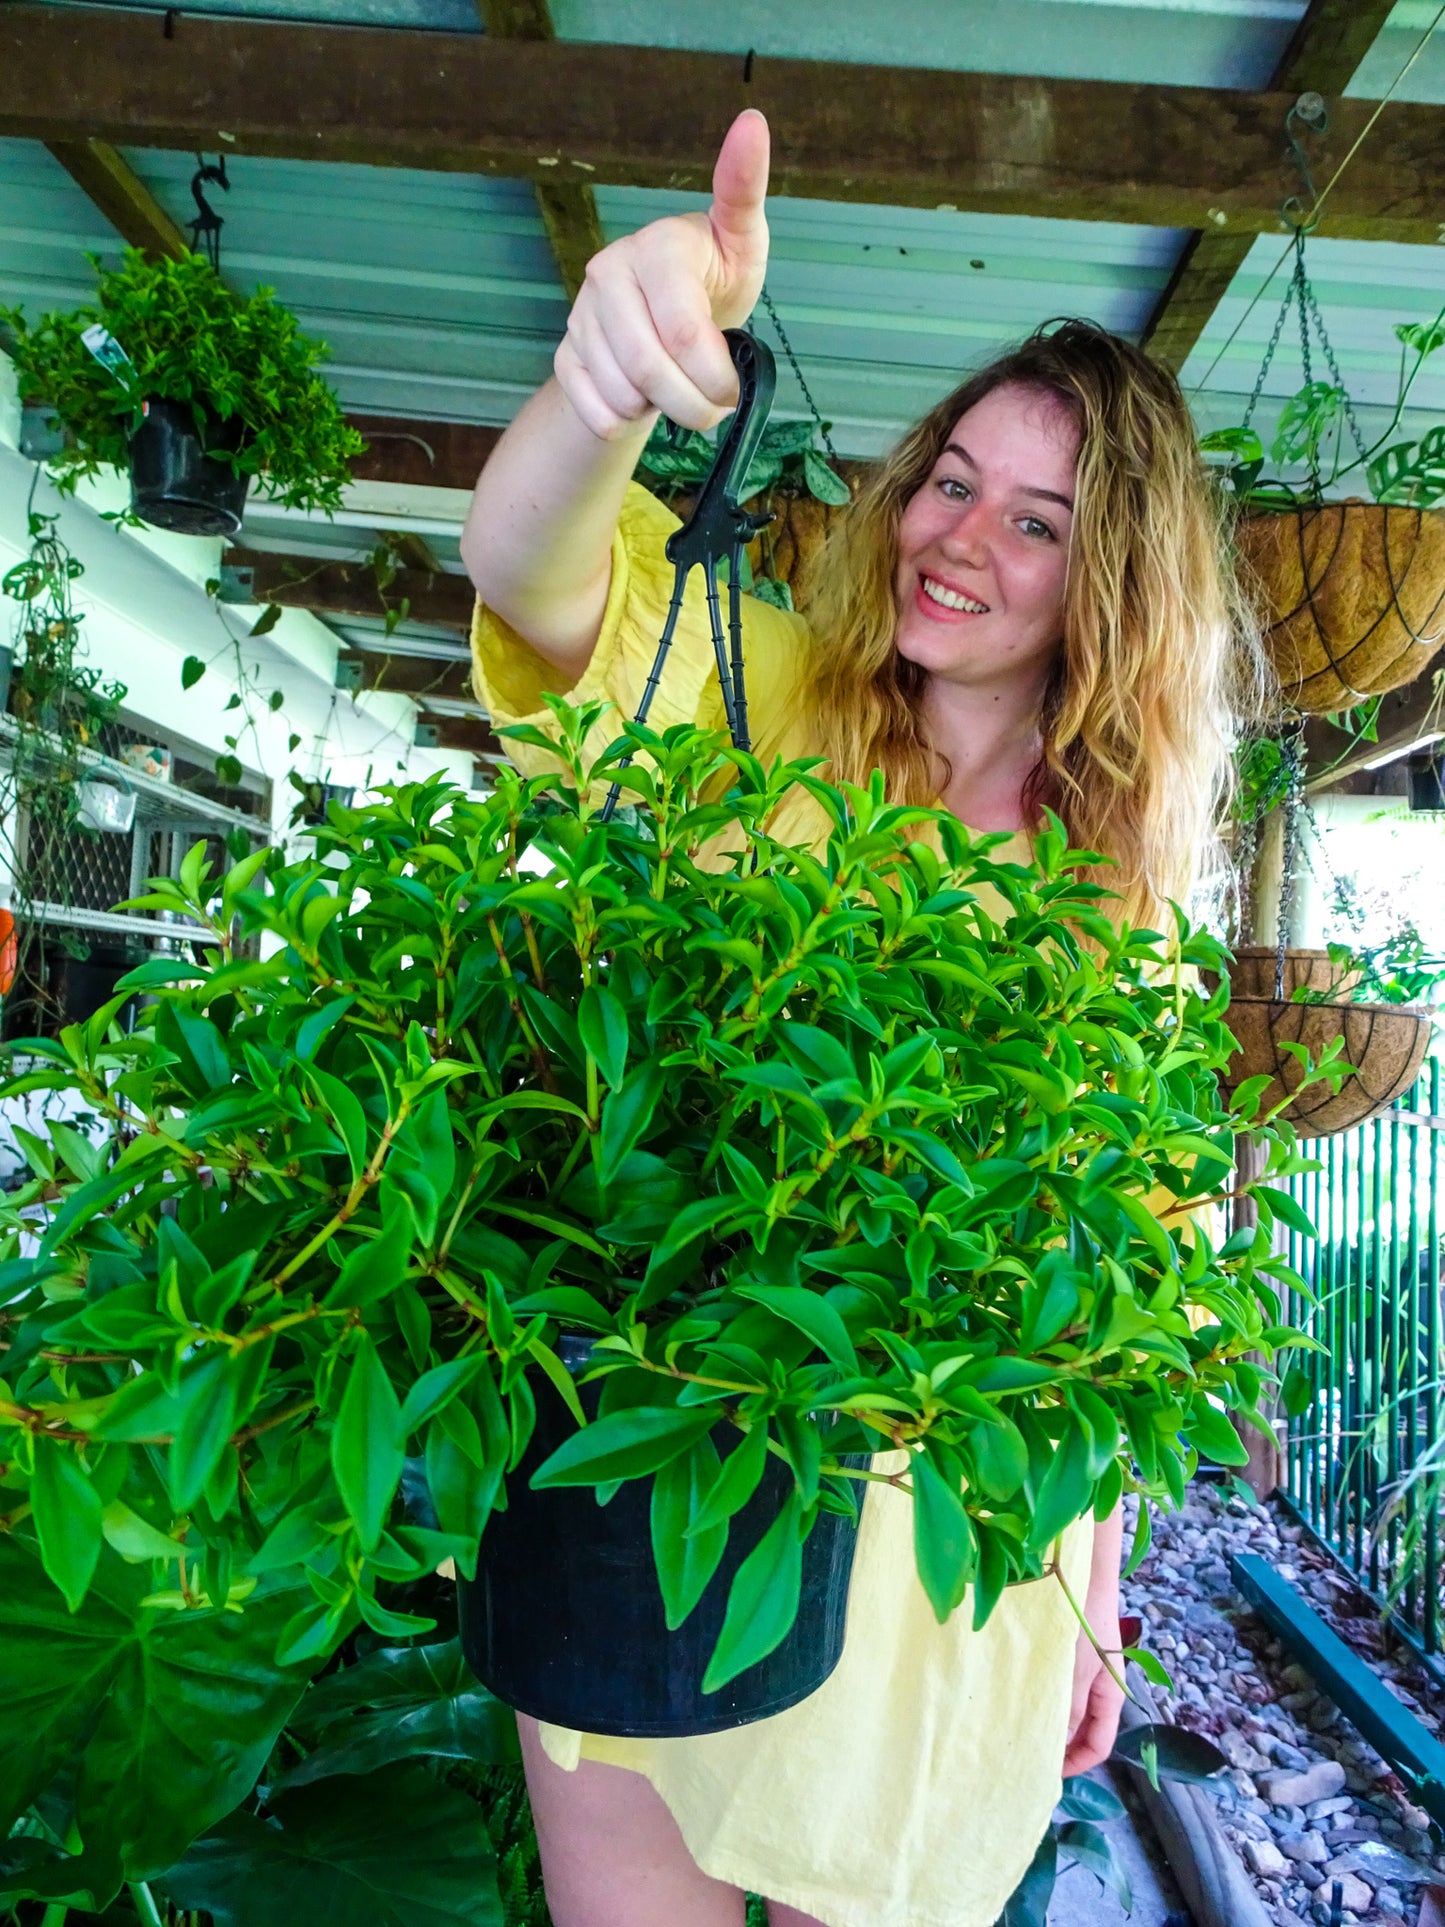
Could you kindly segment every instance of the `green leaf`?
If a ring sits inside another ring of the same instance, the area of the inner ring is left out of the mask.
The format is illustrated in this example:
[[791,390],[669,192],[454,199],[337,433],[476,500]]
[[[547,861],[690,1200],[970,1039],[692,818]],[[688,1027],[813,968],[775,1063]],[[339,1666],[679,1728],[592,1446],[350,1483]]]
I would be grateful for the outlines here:
[[734,1577],[719,1638],[704,1675],[703,1692],[715,1692],[775,1650],[794,1625],[800,1597],[804,1510],[796,1489],[788,1497],[783,1508],[751,1553],[742,1561]]
[[400,1427],[403,1437],[409,1438],[488,1367],[485,1353],[472,1353],[452,1359],[423,1373],[410,1388],[401,1407]]
[[610,1412],[566,1438],[531,1477],[533,1489],[599,1484],[653,1473],[689,1448],[717,1422],[717,1412],[705,1409],[638,1405]]
[[1067,1823],[1059,1830],[1059,1845],[1090,1871],[1114,1894],[1126,1914],[1132,1910],[1132,1892],[1127,1874],[1115,1857],[1107,1836],[1092,1822],[1075,1820]]
[[1040,1485],[1033,1519],[1029,1529],[1028,1544],[1035,1549],[1046,1547],[1089,1508],[1094,1482],[1090,1472],[1091,1440],[1082,1424],[1070,1414],[1066,1428],[1054,1452]]
[[666,1083],[666,1072],[658,1059],[649,1059],[634,1070],[603,1102],[601,1129],[601,1173],[604,1182],[608,1182],[651,1124]]
[[194,655],[186,655],[181,670],[181,681],[183,690],[189,690],[205,675],[207,666],[204,660]]
[[348,1363],[339,1368],[346,1374],[345,1388],[331,1437],[331,1462],[337,1485],[364,1549],[370,1551],[377,1545],[404,1468],[404,1441],[399,1400],[369,1334],[363,1332]]
[[267,604],[248,632],[249,637],[262,636],[271,632],[277,625],[283,612],[282,607],[274,602]]
[[742,1438],[724,1458],[714,1483],[687,1530],[703,1534],[728,1521],[746,1504],[758,1487],[767,1464],[768,1425],[766,1419],[756,1417]]
[[651,1540],[669,1630],[676,1630],[688,1618],[716,1570],[728,1541],[726,1520],[700,1530],[693,1529],[720,1474],[719,1455],[706,1434],[656,1472],[650,1504]]
[[1308,1373],[1298,1365],[1292,1365],[1285,1371],[1281,1383],[1281,1401],[1288,1417],[1297,1418],[1303,1415],[1315,1401],[1316,1389]]
[[806,449],[803,456],[804,470],[809,491],[816,500],[827,505],[845,507],[851,503],[852,497],[847,483],[831,467],[825,458],[815,450]]
[[368,1308],[397,1289],[407,1276],[417,1229],[408,1198],[401,1194],[395,1199],[391,1219],[379,1235],[352,1248],[322,1302],[326,1308]]
[[102,1547],[103,1502],[81,1461],[76,1447],[38,1432],[34,1437],[35,1462],[30,1494],[35,1526],[45,1567],[73,1614],[81,1607],[90,1585]]
[[1069,1818],[1107,1824],[1125,1817],[1126,1810],[1123,1804],[1109,1788],[1085,1775],[1075,1775],[1065,1780],[1059,1806]]
[[1158,1776],[1202,1785],[1229,1765],[1226,1757],[1208,1740],[1188,1729],[1164,1723],[1145,1723],[1123,1729],[1117,1738],[1111,1757],[1143,1768],[1146,1749],[1154,1749]]
[[1429,324],[1407,323],[1394,325],[1394,333],[1405,346],[1412,349],[1422,358],[1436,352],[1445,342],[1445,323],[1438,321]]
[[1202,1393],[1191,1398],[1187,1420],[1182,1428],[1185,1437],[1200,1452],[1223,1465],[1243,1465],[1248,1463],[1248,1453],[1243,1441],[1225,1413],[1210,1403]]
[[326,1927],[504,1927],[495,1858],[482,1809],[476,1801],[415,1763],[389,1766],[362,1778],[324,1781],[280,1796],[266,1822],[247,1812],[233,1814],[197,1843],[167,1875],[164,1888],[178,1907],[209,1912],[218,1927],[274,1927],[286,1921],[324,1922]]
[[188,1511],[195,1505],[226,1449],[238,1421],[238,1401],[250,1377],[251,1360],[245,1354],[214,1348],[186,1373],[182,1388],[183,1408],[171,1448],[169,1467],[172,1498],[178,1512]]
[[254,1596],[239,1613],[201,1607],[181,1613],[147,1610],[139,1603],[150,1588],[150,1567],[129,1566],[105,1551],[79,1612],[69,1614],[29,1548],[15,1535],[0,1536],[0,1595],[5,1599],[5,1636],[0,1642],[0,1703],[5,1709],[5,1746],[0,1749],[0,1825],[8,1829],[64,1766],[76,1774],[76,1819],[88,1853],[114,1856],[132,1879],[147,1879],[174,1863],[194,1836],[216,1822],[249,1793],[305,1683],[307,1669],[279,1667],[275,1656],[279,1631],[298,1601],[294,1590]]
[[961,1498],[926,1449],[912,1456],[914,1547],[917,1572],[940,1625],[962,1601],[977,1564],[978,1548],[974,1528]]
[[1309,1216],[1290,1194],[1277,1188],[1257,1185],[1251,1187],[1251,1195],[1257,1200],[1263,1200],[1271,1213],[1297,1234],[1308,1239],[1318,1239],[1318,1232]]
[[519,1758],[515,1714],[478,1683],[463,1658],[459,1639],[428,1646],[381,1648],[311,1687],[290,1722],[291,1731],[320,1744],[271,1783],[274,1793],[336,1775],[361,1775],[403,1758],[436,1757],[469,1760],[478,1765],[511,1763]]
[[629,1040],[626,1012],[614,994],[602,986],[592,985],[583,991],[578,1007],[578,1025],[584,1047],[597,1064],[605,1081],[617,1092],[623,1081]]
[[856,1352],[842,1318],[834,1306],[817,1293],[798,1286],[770,1286],[743,1283],[733,1287],[735,1295],[759,1304],[804,1333],[831,1360],[853,1374],[859,1369]]

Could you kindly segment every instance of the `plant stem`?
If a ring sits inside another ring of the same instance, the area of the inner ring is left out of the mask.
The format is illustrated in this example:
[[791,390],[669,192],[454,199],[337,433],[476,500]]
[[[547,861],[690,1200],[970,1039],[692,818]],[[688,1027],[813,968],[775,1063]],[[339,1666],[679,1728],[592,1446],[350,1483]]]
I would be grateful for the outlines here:
[[1055,1556],[1050,1569],[1058,1581],[1071,1608],[1089,1642],[1105,1669],[1127,1699],[1132,1701],[1135,1697],[1124,1679],[1111,1663],[1108,1653],[1099,1642],[1084,1612],[1077,1601],[1064,1576],[1059,1548],[1056,1544]]
[[127,1884],[138,1914],[145,1927],[164,1927],[164,1923],[154,1897],[147,1883],[140,1881],[132,1881]]

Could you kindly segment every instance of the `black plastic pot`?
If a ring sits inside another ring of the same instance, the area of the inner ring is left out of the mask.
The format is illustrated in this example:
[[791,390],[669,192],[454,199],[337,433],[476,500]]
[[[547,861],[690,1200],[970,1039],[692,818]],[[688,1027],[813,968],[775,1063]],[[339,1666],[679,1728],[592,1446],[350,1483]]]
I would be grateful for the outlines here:
[[[824,1512],[804,1545],[801,1605],[793,1628],[774,1653],[715,1693],[704,1695],[700,1686],[721,1626],[731,1579],[781,1508],[792,1485],[792,1473],[772,1455],[758,1491],[733,1521],[726,1552],[699,1604],[679,1630],[668,1631],[650,1544],[651,1478],[624,1482],[606,1506],[599,1506],[592,1488],[530,1490],[529,1477],[576,1425],[553,1387],[537,1381],[538,1429],[518,1471],[508,1482],[508,1507],[492,1516],[483,1535],[475,1583],[460,1585],[460,1624],[464,1654],[479,1679],[505,1703],[542,1720],[594,1733],[625,1737],[685,1737],[727,1730],[778,1713],[808,1697],[830,1676],[841,1656],[856,1529],[849,1520]],[[563,1338],[562,1355],[571,1370],[580,1370],[592,1341]],[[599,1386],[582,1387],[583,1407],[594,1409]]]
[[249,477],[237,474],[225,463],[205,454],[191,411],[183,405],[151,397],[143,406],[144,418],[130,442],[133,511],[148,524],[181,534],[214,536],[239,534]]

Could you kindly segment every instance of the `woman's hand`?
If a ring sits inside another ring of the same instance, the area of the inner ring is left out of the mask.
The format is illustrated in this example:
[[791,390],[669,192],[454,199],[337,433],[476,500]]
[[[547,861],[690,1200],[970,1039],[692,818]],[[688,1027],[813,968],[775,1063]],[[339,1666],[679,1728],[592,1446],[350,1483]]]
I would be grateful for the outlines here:
[[721,330],[745,321],[764,282],[769,234],[764,211],[769,165],[769,131],[762,113],[748,109],[733,122],[720,151],[713,176],[713,202],[708,212],[660,219],[613,243],[592,258],[553,363],[557,380],[573,410],[594,436],[606,442],[625,437],[659,410],[686,427],[708,430],[736,405],[737,380]]
[[[1072,1696],[1063,1777],[1084,1773],[1107,1758],[1115,1742],[1124,1695],[1087,1633],[1081,1628],[1076,1646]],[[1096,1641],[1108,1653],[1113,1672],[1123,1675],[1119,1621],[1123,1510],[1117,1507],[1108,1519],[1095,1524],[1090,1571],[1083,1612]]]
[[[1085,1773],[1108,1757],[1115,1743],[1124,1696],[1086,1635],[1081,1632],[1077,1643],[1068,1739],[1062,1770],[1064,1778]],[[1091,1615],[1091,1624],[1105,1649],[1118,1646],[1117,1613],[1112,1625],[1105,1625]],[[1116,1671],[1122,1666],[1115,1653],[1109,1654]]]

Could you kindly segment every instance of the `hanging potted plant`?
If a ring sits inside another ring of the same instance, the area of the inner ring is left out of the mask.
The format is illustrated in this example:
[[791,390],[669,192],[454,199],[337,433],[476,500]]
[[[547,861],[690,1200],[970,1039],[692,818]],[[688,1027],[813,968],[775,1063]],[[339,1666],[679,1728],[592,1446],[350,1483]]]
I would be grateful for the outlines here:
[[[1295,1340],[1278,1322],[1268,1227],[1292,1150],[1216,1097],[1230,1038],[1186,966],[1220,960],[1217,943],[1183,928],[1176,944],[1109,925],[1056,824],[1039,837],[1034,865],[998,864],[945,813],[886,807],[879,792],[830,789],[803,764],[773,770],[695,730],[628,730],[600,759],[587,752],[600,712],[556,705],[566,774],[559,789],[502,768],[493,796],[471,799],[437,780],[331,816],[305,861],[257,852],[215,886],[196,851],[139,904],[201,922],[214,962],[156,959],[117,987],[153,1000],[123,1039],[107,1032],[112,1007],[41,1055],[24,1086],[78,1093],[110,1129],[84,1160],[37,1152],[36,1181],[0,1207],[12,1344],[0,1414],[13,1525],[75,1608],[85,1598],[117,1496],[184,1559],[174,1610],[302,1588],[278,1636],[282,1664],[314,1664],[361,1622],[387,1635],[425,1629],[387,1604],[388,1588],[453,1557],[467,1585],[467,1650],[522,1708],[592,1730],[690,1732],[752,1718],[810,1690],[835,1659],[858,1494],[879,1478],[912,1498],[917,1571],[940,1620],[966,1598],[981,1625],[1010,1584],[1065,1580],[1056,1543],[1075,1518],[1110,1512],[1126,1489],[1178,1504],[1198,1448],[1235,1463],[1244,1453],[1222,1407],[1253,1415],[1265,1356]],[[1185,1230],[1193,1205],[1231,1191],[1234,1132],[1268,1145],[1259,1237],[1219,1249]],[[766,827],[793,784],[805,784],[835,825],[826,856],[774,842]],[[409,1455],[425,1473],[426,1507],[408,1512],[401,1490]],[[634,808],[607,821],[598,802],[613,780]],[[237,930],[267,937],[264,960],[232,948]]]
[[[1296,236],[1294,273],[1244,423],[1202,437],[1203,453],[1222,459],[1238,513],[1233,533],[1242,576],[1261,608],[1266,642],[1287,708],[1301,714],[1337,714],[1416,679],[1445,640],[1445,482],[1445,424],[1416,440],[1397,439],[1405,407],[1423,364],[1445,344],[1445,311],[1427,324],[1398,324],[1394,331],[1402,347],[1401,371],[1391,420],[1372,445],[1365,442],[1334,361],[1304,268],[1304,233]],[[1304,351],[1304,385],[1284,404],[1268,454],[1251,420],[1288,310],[1297,304]],[[1313,379],[1310,346],[1311,323],[1333,379]]]
[[[1228,962],[1229,1023],[1238,1045],[1224,1072],[1225,1088],[1232,1093],[1248,1080],[1260,1080],[1262,1107],[1288,1121],[1301,1137],[1321,1137],[1348,1130],[1382,1112],[1415,1083],[1433,1032],[1433,1017],[1422,1007],[1445,976],[1411,929],[1384,945],[1357,952],[1336,943],[1323,949],[1292,947],[1288,938],[1301,813],[1310,815],[1303,782],[1302,727],[1254,738],[1241,748],[1237,805],[1239,870],[1244,879],[1239,919],[1241,937]],[[1260,829],[1272,817],[1281,824],[1280,879],[1275,942],[1253,943],[1252,895],[1258,880]],[[1324,1066],[1331,1074],[1312,1078],[1311,1069]]]
[[66,431],[67,444],[52,464],[63,487],[108,467],[130,468],[133,514],[150,524],[186,534],[235,535],[252,477],[264,495],[287,507],[336,512],[352,459],[365,446],[317,369],[328,351],[302,333],[294,316],[263,287],[247,298],[233,293],[199,254],[153,259],[131,248],[117,271],[91,256],[98,283],[97,300],[72,312],[47,314],[32,324],[15,308],[1,315],[24,402],[48,404]]

